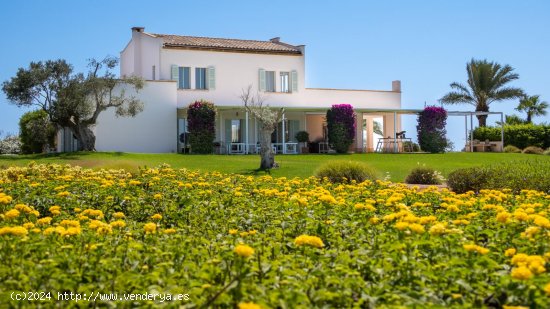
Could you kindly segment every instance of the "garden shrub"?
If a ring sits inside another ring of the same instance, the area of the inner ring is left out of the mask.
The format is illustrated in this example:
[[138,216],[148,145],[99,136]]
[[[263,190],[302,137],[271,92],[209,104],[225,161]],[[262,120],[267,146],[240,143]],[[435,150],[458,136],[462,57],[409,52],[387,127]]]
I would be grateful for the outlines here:
[[54,143],[56,131],[55,127],[50,121],[47,113],[43,110],[37,110],[35,111],[28,112],[22,115],[19,122],[20,132],[21,152],[25,154],[40,153],[45,152],[49,146],[53,145]]
[[326,176],[331,183],[348,183],[352,181],[355,181],[359,183],[367,180],[371,180],[373,181],[377,179],[375,170],[369,166],[363,163],[350,161],[329,161],[318,168],[315,173],[316,176],[322,179]]
[[428,106],[419,114],[418,119],[417,131],[418,133],[418,140],[421,150],[432,153],[439,153],[444,152],[447,145],[446,133],[445,129],[447,114],[444,108],[433,106]]
[[21,145],[20,138],[17,136],[8,134],[4,137],[0,139],[0,154],[17,154],[21,153]]
[[550,161],[546,160],[536,160],[530,159],[530,160],[510,162],[480,167],[474,167],[456,170],[448,174],[447,185],[454,191],[458,193],[463,193],[470,190],[477,192],[482,189],[511,189],[513,192],[518,193],[525,189],[534,190],[550,193]]
[[550,147],[546,149],[543,153],[545,155],[550,155]]
[[512,145],[508,145],[503,148],[503,152],[508,153],[520,153],[523,151],[517,147]]
[[413,169],[408,175],[405,180],[405,183],[412,184],[440,185],[443,181],[443,177],[439,172],[432,168],[423,166],[420,166]]
[[332,148],[336,150],[337,153],[347,153],[354,140],[356,131],[356,123],[355,114],[351,105],[347,104],[337,104],[332,106],[332,108],[327,111],[326,116],[328,132],[328,141]]
[[482,189],[487,188],[490,179],[493,175],[493,171],[485,167],[472,167],[470,168],[465,168],[456,170],[450,173],[447,177],[447,186],[452,190],[457,193],[464,193],[470,191],[478,192]]
[[544,149],[541,148],[536,146],[528,146],[530,147],[526,147],[522,152],[522,153],[527,154],[543,154],[544,150]]
[[194,153],[203,154],[208,154],[213,152],[213,144],[215,137],[215,121],[216,111],[214,104],[206,101],[200,100],[189,105],[188,110],[188,121],[189,143],[191,147],[191,151]]
[[[550,147],[550,125],[519,124],[517,125],[504,125],[504,145],[513,145],[522,149],[531,146],[535,146],[543,148],[547,148]],[[473,131],[474,139],[482,140],[501,141],[501,126],[495,127],[478,127]]]

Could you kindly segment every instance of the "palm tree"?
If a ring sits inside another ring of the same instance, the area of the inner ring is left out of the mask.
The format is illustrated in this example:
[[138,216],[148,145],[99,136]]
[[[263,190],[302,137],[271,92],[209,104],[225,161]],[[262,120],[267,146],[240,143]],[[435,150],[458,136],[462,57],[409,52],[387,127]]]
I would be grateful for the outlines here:
[[548,103],[544,101],[540,102],[540,96],[538,95],[529,96],[525,95],[521,100],[516,110],[522,112],[526,112],[527,116],[526,121],[528,123],[532,123],[532,117],[537,116],[542,116],[546,115],[546,110],[548,107]]
[[[511,72],[515,69],[508,65],[502,66],[498,63],[472,59],[466,66],[467,74],[468,75],[467,86],[456,82],[451,83],[450,87],[455,90],[448,93],[440,99],[440,102],[447,104],[468,104],[475,105],[475,112],[489,112],[489,105],[493,102],[522,97],[524,94],[521,89],[512,87],[505,87],[508,83],[519,78],[518,74]],[[486,121],[487,115],[477,115],[480,127],[486,126]]]

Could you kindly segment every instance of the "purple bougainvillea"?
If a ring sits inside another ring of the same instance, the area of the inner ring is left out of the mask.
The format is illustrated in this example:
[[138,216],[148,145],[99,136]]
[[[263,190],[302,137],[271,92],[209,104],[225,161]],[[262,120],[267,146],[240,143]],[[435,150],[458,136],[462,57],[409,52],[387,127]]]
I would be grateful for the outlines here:
[[215,136],[215,120],[216,112],[214,104],[206,101],[201,100],[193,103],[188,106],[188,122],[189,142],[191,146],[191,151],[194,153],[212,153],[213,149],[213,143]]
[[419,114],[418,119],[417,131],[418,135],[418,141],[422,150],[433,153],[437,153],[444,152],[447,145],[446,132],[445,128],[446,124],[447,114],[446,110],[441,107],[433,106],[428,106]]
[[331,109],[327,111],[326,117],[327,123],[329,144],[339,153],[345,153],[347,152],[355,137],[356,129],[356,119],[353,107],[349,104],[334,104]]

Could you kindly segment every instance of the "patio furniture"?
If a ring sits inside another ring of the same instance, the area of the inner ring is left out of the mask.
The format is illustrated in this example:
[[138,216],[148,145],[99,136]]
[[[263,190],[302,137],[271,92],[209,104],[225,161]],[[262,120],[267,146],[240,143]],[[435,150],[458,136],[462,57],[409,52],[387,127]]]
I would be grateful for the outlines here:
[[244,143],[239,143],[230,142],[227,146],[227,153],[230,154],[245,154],[246,152],[246,144]]

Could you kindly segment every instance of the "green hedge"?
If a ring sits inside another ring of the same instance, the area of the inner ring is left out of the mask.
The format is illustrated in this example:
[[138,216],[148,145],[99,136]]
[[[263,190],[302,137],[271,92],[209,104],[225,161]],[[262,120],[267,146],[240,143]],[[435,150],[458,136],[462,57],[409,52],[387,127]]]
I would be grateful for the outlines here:
[[[543,148],[547,148],[550,147],[550,125],[519,124],[521,125],[505,125],[504,130],[504,145],[512,145],[522,149],[531,146],[535,146]],[[483,140],[499,141],[501,138],[501,127],[479,127],[474,130],[474,139],[485,141]]]

